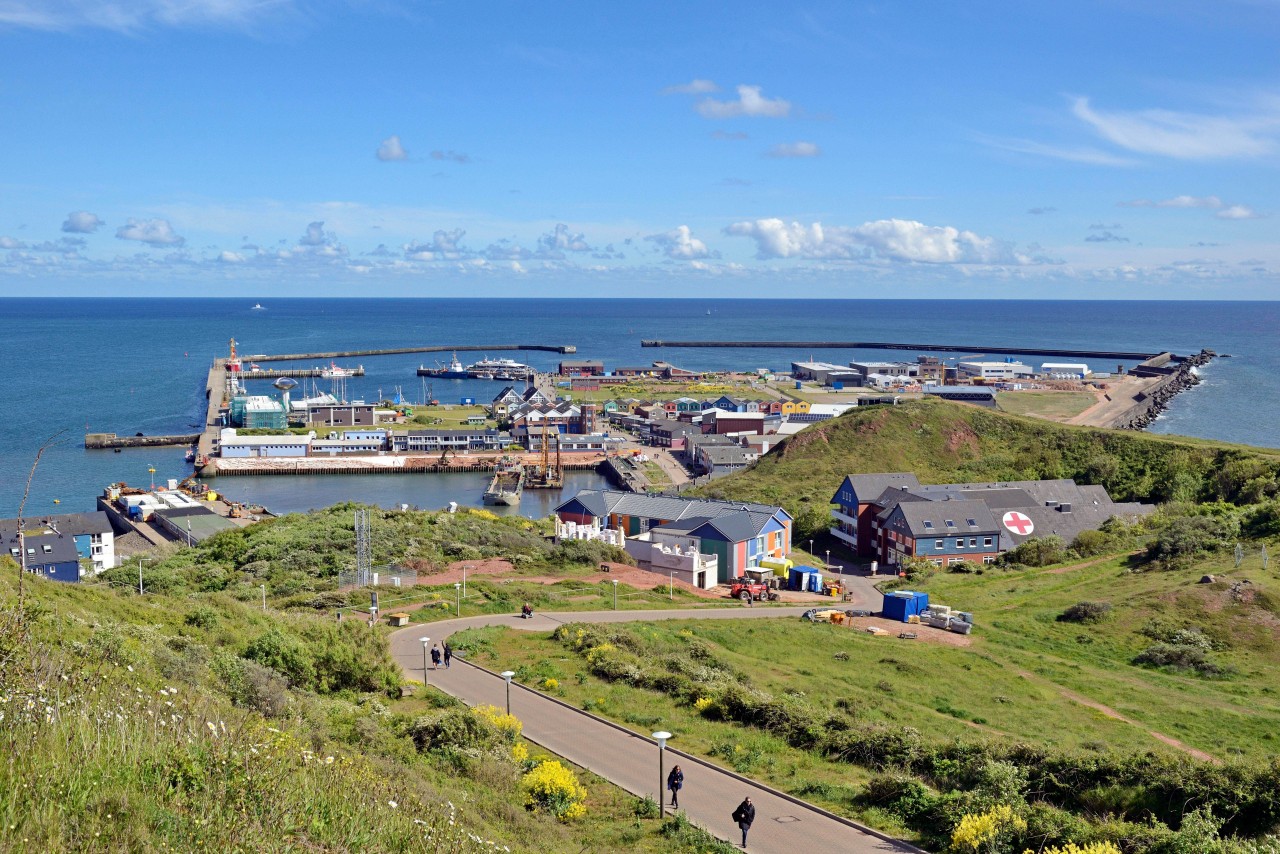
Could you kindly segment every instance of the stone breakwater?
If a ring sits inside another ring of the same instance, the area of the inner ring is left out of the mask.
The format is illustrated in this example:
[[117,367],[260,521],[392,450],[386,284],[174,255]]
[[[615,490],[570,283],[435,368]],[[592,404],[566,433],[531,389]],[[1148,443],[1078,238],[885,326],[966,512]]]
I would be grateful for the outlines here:
[[1122,429],[1143,430],[1158,418],[1168,407],[1173,398],[1197,385],[1201,381],[1193,369],[1207,364],[1218,355],[1211,349],[1203,349],[1198,353],[1180,360],[1174,370],[1144,392],[1135,397],[1136,404],[1116,418],[1113,426]]

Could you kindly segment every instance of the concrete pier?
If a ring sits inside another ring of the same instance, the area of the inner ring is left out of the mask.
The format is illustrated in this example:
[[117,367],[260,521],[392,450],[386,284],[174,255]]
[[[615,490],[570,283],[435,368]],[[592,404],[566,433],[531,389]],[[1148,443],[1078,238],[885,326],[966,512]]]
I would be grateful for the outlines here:
[[309,353],[242,355],[242,360],[246,362],[285,361],[304,361],[371,356],[445,352],[490,352],[513,351],[537,351],[570,354],[577,352],[576,345],[508,344],[486,345],[440,345],[379,349],[353,350]]
[[105,449],[194,445],[199,439],[201,434],[147,436],[118,436],[114,433],[91,433],[85,435],[84,444],[85,449]]
[[659,340],[642,340],[641,347],[692,348],[760,348],[805,350],[834,349],[905,350],[923,352],[956,352],[978,354],[1028,355],[1104,359],[1124,361],[1144,361],[1158,355],[1157,353],[1113,350],[1077,350],[1071,349],[1010,347],[995,345],[962,345],[931,343],[871,342],[807,341],[669,341]]

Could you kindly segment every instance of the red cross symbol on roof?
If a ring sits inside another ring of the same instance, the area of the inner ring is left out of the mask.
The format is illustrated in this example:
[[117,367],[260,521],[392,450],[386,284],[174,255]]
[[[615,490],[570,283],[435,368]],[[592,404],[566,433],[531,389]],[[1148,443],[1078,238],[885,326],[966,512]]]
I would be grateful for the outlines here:
[[1012,532],[1019,535],[1026,535],[1032,533],[1034,529],[1034,523],[1029,517],[1016,511],[1009,511],[1004,514],[1002,518],[1002,522],[1005,527]]

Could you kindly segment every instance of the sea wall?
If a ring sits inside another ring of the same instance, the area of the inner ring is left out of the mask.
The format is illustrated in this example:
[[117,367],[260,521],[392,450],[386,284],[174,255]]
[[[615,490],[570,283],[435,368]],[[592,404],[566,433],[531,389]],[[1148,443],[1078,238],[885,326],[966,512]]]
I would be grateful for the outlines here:
[[1157,419],[1168,407],[1173,398],[1198,384],[1201,380],[1192,369],[1209,363],[1217,355],[1213,350],[1203,349],[1198,353],[1180,360],[1172,371],[1166,374],[1149,388],[1135,396],[1135,404],[1116,416],[1111,426],[1121,429],[1143,430]]
[[113,433],[91,433],[85,435],[84,444],[85,449],[97,449],[172,446],[194,445],[200,438],[200,434],[153,436],[132,436],[120,437]]

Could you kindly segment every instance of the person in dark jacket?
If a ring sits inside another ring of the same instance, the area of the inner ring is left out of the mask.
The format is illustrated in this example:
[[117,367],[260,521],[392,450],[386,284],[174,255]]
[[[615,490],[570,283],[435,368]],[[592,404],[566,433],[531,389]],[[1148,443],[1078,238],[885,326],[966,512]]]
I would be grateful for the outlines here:
[[443,660],[445,668],[449,669],[451,665],[451,661],[453,656],[453,652],[451,647],[446,641],[443,645]]
[[431,658],[433,669],[438,668],[441,662],[441,654],[438,646],[433,646],[431,652]]
[[683,773],[679,765],[675,765],[672,769],[667,778],[667,786],[671,794],[671,806],[678,808],[678,794],[683,785],[684,777]]
[[746,848],[748,832],[756,816],[756,810],[750,798],[746,797],[742,803],[736,808],[732,815],[733,820],[737,823],[742,835],[742,848]]

